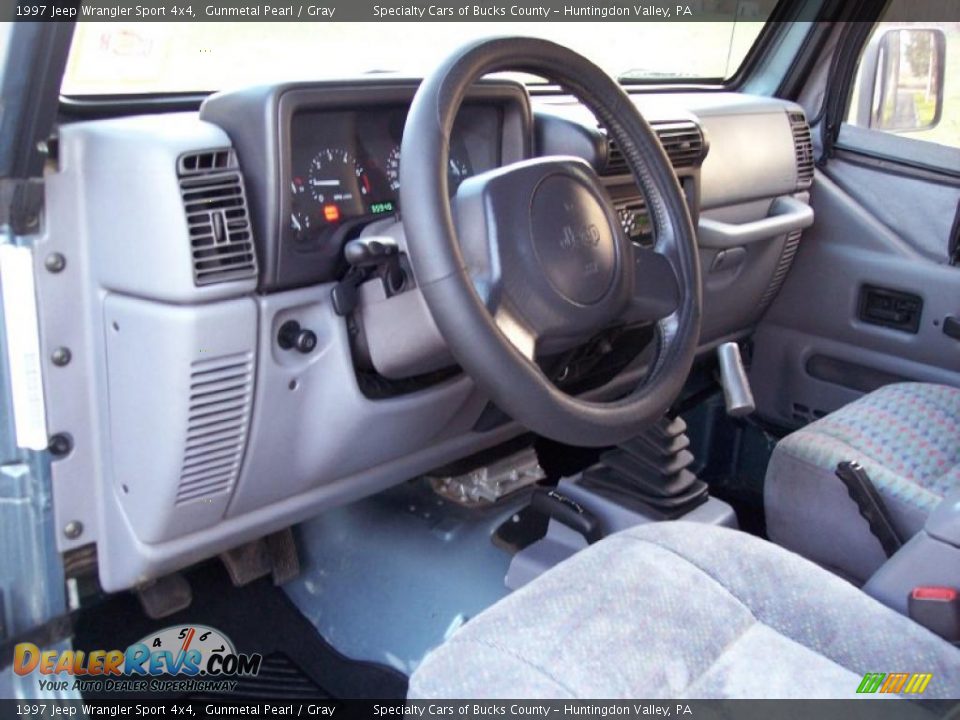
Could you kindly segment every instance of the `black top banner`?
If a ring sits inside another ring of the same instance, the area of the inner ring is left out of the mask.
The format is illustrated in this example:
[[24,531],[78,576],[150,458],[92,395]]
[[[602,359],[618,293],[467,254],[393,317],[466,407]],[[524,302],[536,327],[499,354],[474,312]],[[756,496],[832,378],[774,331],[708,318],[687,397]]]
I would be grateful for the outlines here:
[[[151,0],[136,2],[118,2],[114,0],[93,0],[82,2],[17,2],[13,0],[0,0],[0,21],[55,22],[59,21],[134,22],[226,22],[449,22],[453,21],[566,22],[696,22],[765,21],[771,18],[777,0],[596,0],[592,2],[581,0],[442,0],[406,3],[402,0],[319,0],[312,2],[276,0],[266,2]],[[886,21],[921,22],[960,21],[960,2],[956,0],[920,0],[916,2],[898,2],[886,13]],[[812,21],[820,18],[822,2],[793,2],[791,12],[782,18],[793,21]]]

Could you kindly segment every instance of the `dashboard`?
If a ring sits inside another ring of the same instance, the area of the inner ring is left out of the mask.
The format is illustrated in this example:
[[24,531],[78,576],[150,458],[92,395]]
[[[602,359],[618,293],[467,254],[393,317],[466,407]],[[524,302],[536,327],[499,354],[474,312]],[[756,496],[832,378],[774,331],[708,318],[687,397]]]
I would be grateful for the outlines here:
[[[525,430],[498,411],[471,378],[449,367],[444,343],[415,284],[388,293],[382,277],[363,278],[354,312],[346,317],[335,308],[334,292],[344,281],[343,244],[363,230],[402,239],[399,141],[418,82],[369,77],[359,80],[271,85],[218,93],[193,112],[128,116],[63,124],[59,129],[59,164],[46,183],[46,230],[34,255],[41,260],[54,251],[72,259],[69,284],[58,273],[37,273],[41,336],[72,349],[71,366],[44,374],[49,429],[70,429],[74,450],[52,464],[56,526],[74,522],[86,529],[76,538],[58,535],[64,553],[95,543],[102,586],[110,591],[132,587],[353,500],[512,439]],[[797,160],[809,157],[809,132],[800,107],[783,101],[728,93],[638,93],[632,97],[659,136],[699,227],[703,292],[702,352],[725,339],[746,336],[776,294],[798,246],[800,233],[773,230],[778,198],[806,199],[813,168]],[[522,85],[499,80],[480,83],[469,93],[452,137],[446,179],[452,191],[466,177],[536,156],[574,155],[595,167],[631,239],[649,246],[656,238],[642,195],[618,151],[585,106],[559,93],[530,96]],[[640,382],[649,327],[606,328],[596,341],[547,359],[547,371],[564,390],[599,401],[619,397]]]

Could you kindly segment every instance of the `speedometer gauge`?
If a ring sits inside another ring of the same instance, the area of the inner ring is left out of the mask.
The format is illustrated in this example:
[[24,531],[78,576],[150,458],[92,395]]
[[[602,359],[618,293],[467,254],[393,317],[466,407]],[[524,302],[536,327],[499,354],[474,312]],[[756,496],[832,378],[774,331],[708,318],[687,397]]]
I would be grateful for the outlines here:
[[364,213],[365,200],[371,191],[371,184],[364,169],[350,152],[340,148],[324,148],[310,161],[307,183],[310,194],[321,206],[321,217],[328,222],[337,222],[344,216],[358,216]]

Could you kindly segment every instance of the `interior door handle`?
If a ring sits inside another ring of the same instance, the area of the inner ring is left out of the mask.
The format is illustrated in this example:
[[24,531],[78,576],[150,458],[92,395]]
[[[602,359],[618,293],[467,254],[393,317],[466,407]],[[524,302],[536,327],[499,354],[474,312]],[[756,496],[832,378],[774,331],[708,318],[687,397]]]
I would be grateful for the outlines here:
[[741,246],[757,241],[771,238],[809,227],[814,221],[814,211],[810,206],[790,196],[781,196],[774,200],[766,217],[760,220],[739,224],[728,223],[701,216],[698,223],[699,246],[704,248],[723,249]]

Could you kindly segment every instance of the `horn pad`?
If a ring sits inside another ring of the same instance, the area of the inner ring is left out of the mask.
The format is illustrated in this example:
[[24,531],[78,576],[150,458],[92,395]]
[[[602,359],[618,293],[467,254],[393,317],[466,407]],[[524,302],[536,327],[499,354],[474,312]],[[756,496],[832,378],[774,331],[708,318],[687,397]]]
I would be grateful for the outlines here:
[[602,201],[591,188],[576,178],[563,174],[555,174],[544,179],[536,188],[531,202],[530,217],[531,235],[537,259],[553,289],[568,301],[581,305],[592,305],[600,301],[610,290],[616,277],[618,257],[615,237]]

